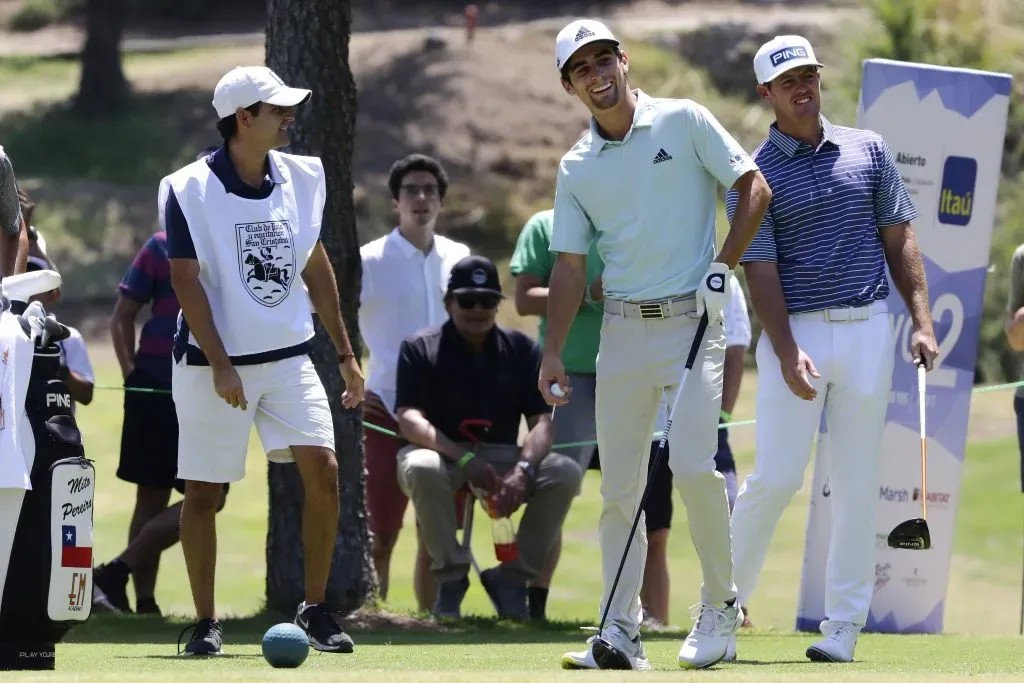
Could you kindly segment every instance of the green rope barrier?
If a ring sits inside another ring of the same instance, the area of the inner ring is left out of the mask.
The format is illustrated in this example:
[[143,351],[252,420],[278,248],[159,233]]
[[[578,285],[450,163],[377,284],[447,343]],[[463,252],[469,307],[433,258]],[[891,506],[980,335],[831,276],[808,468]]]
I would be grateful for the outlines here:
[[[116,386],[116,385],[101,385],[94,385],[94,389],[109,390],[119,390],[127,392],[171,394],[171,390],[149,388]],[[972,389],[972,394],[1005,390],[1024,386],[1024,380],[1015,382],[977,387]],[[551,448],[567,448],[597,445],[596,440],[581,441],[553,444]],[[718,429],[727,429],[735,427],[743,427],[756,424],[756,419],[750,419],[719,424]],[[398,438],[398,434],[393,431],[363,420],[363,427],[389,436]],[[655,432],[652,436],[652,440],[660,439],[663,434],[662,432]]]

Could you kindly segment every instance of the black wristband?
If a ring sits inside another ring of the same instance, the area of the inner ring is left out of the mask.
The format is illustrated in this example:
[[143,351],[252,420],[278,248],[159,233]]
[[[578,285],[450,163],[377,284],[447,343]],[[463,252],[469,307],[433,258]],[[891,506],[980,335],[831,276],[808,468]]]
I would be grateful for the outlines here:
[[524,471],[531,480],[535,478],[537,471],[536,467],[527,461],[525,460],[519,460],[516,465],[518,467]]

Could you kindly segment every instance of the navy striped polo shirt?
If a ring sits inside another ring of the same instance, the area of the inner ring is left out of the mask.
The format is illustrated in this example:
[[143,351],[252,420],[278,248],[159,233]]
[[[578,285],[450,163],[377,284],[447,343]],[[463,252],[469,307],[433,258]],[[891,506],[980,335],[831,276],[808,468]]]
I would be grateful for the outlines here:
[[[773,198],[758,231],[740,262],[765,261],[776,262],[789,313],[797,313],[844,306],[862,306],[888,297],[889,288],[880,229],[912,221],[918,216],[887,144],[881,136],[871,131],[836,126],[822,117],[823,139],[817,149],[779,131],[775,122],[770,127],[768,137],[752,155],[772,190]],[[726,198],[727,212],[731,223],[739,197],[735,191],[728,191]]]

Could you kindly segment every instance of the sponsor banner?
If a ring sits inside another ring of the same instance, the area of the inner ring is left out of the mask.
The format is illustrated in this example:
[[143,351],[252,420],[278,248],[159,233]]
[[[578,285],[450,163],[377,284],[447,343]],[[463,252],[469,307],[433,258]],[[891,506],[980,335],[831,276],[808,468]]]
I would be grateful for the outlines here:
[[[931,307],[941,357],[929,374],[926,401],[928,447],[927,508],[933,548],[923,551],[889,549],[885,540],[894,526],[922,515],[917,379],[910,352],[911,320],[905,304],[890,280],[889,314],[895,340],[895,361],[881,454],[881,471],[877,500],[875,591],[865,631],[936,634],[943,630],[943,616],[980,329],[982,305],[995,212],[1011,82],[1009,75],[882,60],[865,60],[857,127],[873,130],[885,138],[920,216],[912,223],[924,259]],[[819,438],[796,628],[816,631],[824,615],[825,565],[829,539],[826,475],[820,471],[822,442]]]

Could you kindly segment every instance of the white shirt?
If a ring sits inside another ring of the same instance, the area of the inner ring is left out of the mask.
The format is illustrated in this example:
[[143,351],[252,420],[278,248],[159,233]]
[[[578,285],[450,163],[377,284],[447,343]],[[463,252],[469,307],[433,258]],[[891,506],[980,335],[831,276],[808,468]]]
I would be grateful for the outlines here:
[[80,332],[75,327],[67,326],[71,334],[66,340],[58,343],[66,366],[85,380],[91,383],[95,383],[95,375],[87,350],[87,346]]
[[448,318],[443,301],[451,269],[460,260],[470,255],[470,247],[436,234],[432,250],[426,254],[409,242],[396,227],[387,235],[361,246],[360,252],[362,263],[362,286],[359,314],[360,333],[370,355],[366,388],[380,396],[389,412],[394,416],[395,386],[398,355],[402,340],[420,330],[444,323]]
[[[732,295],[723,313],[726,342],[726,347],[741,346],[746,349],[750,345],[752,336],[751,327],[745,296],[741,286],[733,274],[731,286]],[[675,395],[664,394],[659,405],[659,411],[655,423],[655,431],[659,432],[663,430],[667,420],[670,404]]]

